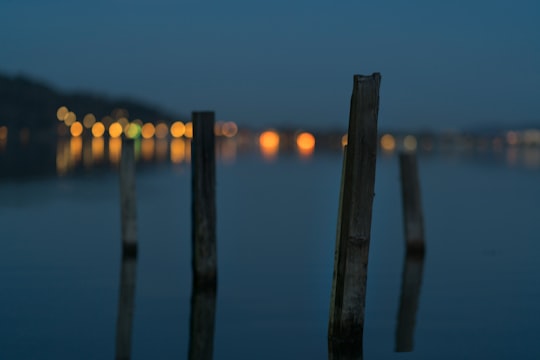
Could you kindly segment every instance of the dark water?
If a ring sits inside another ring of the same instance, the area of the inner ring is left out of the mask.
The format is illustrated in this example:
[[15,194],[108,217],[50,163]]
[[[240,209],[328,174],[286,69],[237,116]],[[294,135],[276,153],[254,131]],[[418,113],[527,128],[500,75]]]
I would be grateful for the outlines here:
[[[425,216],[427,247],[415,320],[412,352],[396,354],[396,333],[405,258],[397,158],[391,155],[378,157],[364,336],[364,359],[539,359],[540,281],[540,220],[540,174],[536,168],[473,157],[441,155],[426,155],[419,158]],[[282,155],[270,163],[251,153],[218,165],[218,251],[219,273],[214,340],[214,359],[328,359],[326,339],[341,164],[340,154],[316,154],[311,159]],[[121,267],[118,179],[114,170],[59,176],[0,181],[0,359],[114,359]],[[190,205],[190,173],[188,163],[175,164],[164,163],[142,168],[137,172],[139,249],[131,346],[133,359],[185,359],[188,354],[191,286]]]

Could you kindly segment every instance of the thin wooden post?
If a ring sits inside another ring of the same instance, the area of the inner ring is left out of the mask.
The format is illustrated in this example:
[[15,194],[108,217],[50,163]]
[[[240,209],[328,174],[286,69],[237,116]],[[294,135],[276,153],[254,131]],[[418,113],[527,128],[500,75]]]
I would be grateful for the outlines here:
[[120,185],[121,207],[121,232],[123,248],[123,253],[127,255],[131,255],[135,256],[137,252],[136,202],[135,179],[135,165],[134,140],[130,139],[126,139],[123,143],[122,150],[120,168]]
[[209,287],[216,287],[217,281],[216,229],[215,179],[215,163],[214,112],[192,112],[193,131],[192,152],[192,249],[193,283],[196,288]]
[[400,155],[400,167],[402,195],[404,226],[407,253],[419,253],[423,254],[425,250],[423,215],[421,201],[419,180],[416,153],[408,152],[402,152]]
[[377,125],[379,102],[379,92],[381,77],[379,73],[375,73],[370,76],[355,75],[351,100],[348,135],[342,193],[341,216],[338,226],[338,237],[336,241],[336,249],[330,311],[329,328],[328,332],[330,348],[338,343],[354,343],[361,348],[363,332],[369,246],[374,188],[377,145]]
[[134,311],[135,295],[136,273],[136,258],[128,255],[123,257],[122,261],[119,298],[117,319],[116,338],[116,360],[128,360],[131,358],[132,328]]

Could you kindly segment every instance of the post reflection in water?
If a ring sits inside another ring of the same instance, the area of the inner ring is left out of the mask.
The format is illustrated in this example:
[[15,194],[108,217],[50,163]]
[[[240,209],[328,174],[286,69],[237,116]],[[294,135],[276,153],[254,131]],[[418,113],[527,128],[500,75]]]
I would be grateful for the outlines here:
[[213,344],[215,321],[216,299],[216,287],[199,287],[194,286],[192,290],[190,324],[190,335],[188,357],[189,360],[211,360],[213,357]]
[[123,256],[122,261],[121,269],[120,288],[118,306],[117,324],[116,333],[116,360],[127,360],[131,358],[131,344],[133,321],[135,297],[136,271],[136,257],[132,256]]
[[414,331],[416,320],[416,314],[418,309],[423,272],[424,258],[424,253],[408,253],[405,258],[402,279],[402,284],[399,309],[396,329],[395,352],[411,352],[414,348]]

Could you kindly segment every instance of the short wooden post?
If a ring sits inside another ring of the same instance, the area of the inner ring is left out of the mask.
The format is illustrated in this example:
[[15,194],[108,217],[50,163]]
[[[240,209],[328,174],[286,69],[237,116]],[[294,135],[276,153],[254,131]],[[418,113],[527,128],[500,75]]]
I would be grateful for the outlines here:
[[396,352],[408,352],[413,351],[414,345],[414,331],[416,320],[416,315],[419,302],[422,279],[423,267],[424,261],[423,254],[414,253],[407,255],[405,259],[402,277],[402,284],[399,309],[397,321],[395,345]]
[[362,346],[369,246],[374,188],[377,145],[377,125],[379,102],[379,90],[381,78],[380,73],[375,73],[370,76],[355,75],[351,103],[344,174],[342,185],[341,216],[338,226],[338,237],[336,241],[336,249],[330,311],[329,328],[328,332],[330,349],[336,344],[353,343],[358,347]]
[[216,287],[217,281],[216,229],[215,179],[215,161],[214,112],[193,112],[192,116],[193,130],[192,153],[192,251],[193,281],[194,287],[200,288],[207,287]]
[[416,153],[408,152],[402,152],[399,157],[400,161],[401,184],[402,192],[402,199],[404,222],[404,227],[407,253],[419,253],[423,254],[425,250],[423,215],[421,201],[419,179]]
[[120,166],[120,185],[121,207],[121,232],[123,248],[123,253],[127,255],[131,255],[135,256],[137,252],[137,235],[136,202],[135,179],[135,165],[134,140],[130,139],[126,139],[123,143]]
[[132,328],[134,311],[136,274],[136,258],[128,255],[123,257],[122,261],[121,270],[120,288],[117,319],[116,338],[116,360],[129,360],[131,357],[131,348]]
[[188,357],[189,360],[211,360],[213,357],[213,344],[215,321],[216,295],[216,289],[207,287],[203,288],[198,288],[194,286],[192,292],[190,322],[190,335]]

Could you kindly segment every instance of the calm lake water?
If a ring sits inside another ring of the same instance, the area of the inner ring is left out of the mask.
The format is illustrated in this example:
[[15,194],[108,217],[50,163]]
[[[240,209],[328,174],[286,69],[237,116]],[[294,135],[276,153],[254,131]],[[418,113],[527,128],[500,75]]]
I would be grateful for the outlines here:
[[[505,153],[497,155],[437,153],[419,156],[427,244],[414,327],[414,351],[396,354],[396,333],[405,256],[397,156],[381,154],[378,160],[369,266],[363,359],[539,359],[540,283],[540,175],[536,152],[532,159]],[[327,359],[327,331],[341,165],[341,153],[317,153],[306,159],[291,153],[266,162],[258,153],[243,154],[217,164],[219,285],[217,294],[214,342],[214,359]],[[0,359],[114,359],[121,263],[118,176],[113,168],[90,170],[56,176],[54,167],[50,176],[0,179]],[[165,162],[140,167],[137,173],[139,250],[131,346],[133,359],[186,359],[188,354],[191,288],[190,164]]]

